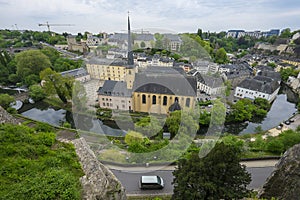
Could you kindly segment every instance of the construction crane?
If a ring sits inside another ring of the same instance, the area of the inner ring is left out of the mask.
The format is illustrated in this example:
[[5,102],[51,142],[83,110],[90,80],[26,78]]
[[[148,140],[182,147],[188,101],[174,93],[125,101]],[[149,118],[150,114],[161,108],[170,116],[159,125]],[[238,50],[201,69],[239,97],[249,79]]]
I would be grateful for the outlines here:
[[50,26],[74,26],[74,24],[50,24],[47,22],[44,24],[38,24],[38,26],[47,26],[49,33],[50,31]]

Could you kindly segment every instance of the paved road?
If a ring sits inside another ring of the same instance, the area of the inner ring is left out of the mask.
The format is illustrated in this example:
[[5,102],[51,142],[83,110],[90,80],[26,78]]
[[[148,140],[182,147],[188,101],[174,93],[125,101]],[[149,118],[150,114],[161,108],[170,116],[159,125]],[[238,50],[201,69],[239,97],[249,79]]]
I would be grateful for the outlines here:
[[[172,170],[162,170],[146,172],[136,171],[117,170],[112,170],[112,171],[121,182],[126,189],[127,194],[171,194],[173,191],[173,186],[171,183],[173,179]],[[257,189],[262,186],[267,178],[271,173],[273,171],[274,167],[249,167],[248,166],[247,171],[251,173],[252,179],[251,183],[248,187],[251,189]],[[140,190],[138,186],[138,182],[139,178],[142,175],[158,175],[162,177],[164,179],[165,183],[165,187],[161,190]]]

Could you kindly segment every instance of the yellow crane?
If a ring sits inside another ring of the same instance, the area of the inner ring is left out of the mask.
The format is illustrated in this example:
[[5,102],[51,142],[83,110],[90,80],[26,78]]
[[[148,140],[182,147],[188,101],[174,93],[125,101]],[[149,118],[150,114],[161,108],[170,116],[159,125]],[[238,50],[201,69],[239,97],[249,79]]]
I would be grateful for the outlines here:
[[47,26],[49,33],[50,31],[50,26],[74,26],[74,24],[50,24],[47,22],[43,24],[41,23],[37,25],[40,26]]

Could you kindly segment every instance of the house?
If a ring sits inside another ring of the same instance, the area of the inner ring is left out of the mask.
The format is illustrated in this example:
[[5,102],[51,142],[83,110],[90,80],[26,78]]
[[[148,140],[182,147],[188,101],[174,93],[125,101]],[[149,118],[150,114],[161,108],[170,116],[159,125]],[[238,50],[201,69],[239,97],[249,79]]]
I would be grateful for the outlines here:
[[251,76],[253,72],[253,71],[249,64],[245,62],[243,62],[241,63],[231,64],[221,65],[219,69],[219,72],[222,72],[222,76],[227,82],[227,80],[231,82],[232,87],[235,87],[242,81],[246,78]]
[[182,43],[182,41],[179,35],[175,34],[163,34],[164,38],[163,36],[163,43],[165,43],[165,48],[166,48],[172,51],[177,51],[179,50]]
[[243,82],[239,83],[235,90],[234,96],[240,98],[248,98],[253,100],[258,97],[263,98],[271,102],[275,99],[277,94],[278,94],[280,87],[279,83],[275,80],[271,78],[263,76],[256,76],[253,78],[246,78]]
[[118,81],[106,80],[103,85],[103,86],[99,88],[98,93],[98,102],[100,107],[103,108],[107,108],[115,110],[132,110],[132,100],[131,98],[132,92],[129,88],[128,90],[126,82],[122,81]]
[[202,74],[213,73],[213,74],[218,72],[219,70],[219,65],[215,63],[205,60],[198,60],[193,63],[193,67]]
[[67,37],[68,49],[70,51],[78,51],[82,53],[85,53],[89,51],[89,49],[85,41],[82,40],[79,42],[76,41],[76,37],[72,35],[68,35]]
[[81,82],[85,82],[90,80],[91,78],[87,71],[85,70],[87,69],[82,68],[78,68],[76,69],[70,70],[62,72],[61,71],[61,75],[67,77],[67,76],[70,77],[74,77],[75,79],[76,80]]
[[202,74],[198,72],[197,72],[192,75],[196,77],[197,77],[197,91],[200,93],[205,93],[208,95],[220,95],[224,94],[225,90],[226,87],[225,87],[223,79],[219,77],[219,78]]
[[133,38],[134,46],[135,46],[139,48],[153,48],[155,43],[155,38],[153,34],[134,34],[134,40]]
[[166,114],[174,110],[181,109],[193,109],[195,105],[196,94],[196,90],[197,82],[195,77],[190,76],[186,76],[182,68],[177,69],[168,67],[150,67],[139,73],[136,74],[134,83],[132,100],[133,104],[133,112],[147,112],[161,114]]

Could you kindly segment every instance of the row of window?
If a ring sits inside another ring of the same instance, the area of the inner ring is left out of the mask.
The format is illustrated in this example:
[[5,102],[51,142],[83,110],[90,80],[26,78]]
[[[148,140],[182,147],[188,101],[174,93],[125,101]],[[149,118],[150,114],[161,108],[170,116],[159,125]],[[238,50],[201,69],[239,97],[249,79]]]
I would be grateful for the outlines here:
[[[111,103],[107,103],[103,102],[102,106],[103,104],[103,107],[113,107],[113,104]],[[122,103],[122,108],[125,109],[125,105],[123,104]],[[119,107],[117,104],[117,109],[119,109]],[[130,110],[130,107],[129,108]]]
[[[265,98],[265,95],[263,95],[259,94],[259,95],[254,96],[254,98],[260,97]],[[241,96],[242,98],[242,93],[237,93],[236,97],[237,96]],[[252,94],[250,95],[254,94],[249,92],[250,93],[248,94]],[[247,93],[248,93],[248,92],[245,92]]]
[[[152,98],[152,103],[153,105],[157,104],[157,99],[156,95],[153,95]],[[165,96],[163,98],[163,104],[165,107],[168,103],[168,98],[169,97]],[[146,96],[144,93],[142,96],[142,104],[146,104],[147,103]],[[190,98],[186,98],[185,105],[187,107],[191,106],[190,105]],[[179,104],[179,100],[178,97],[175,97],[175,98],[174,102],[178,102]],[[184,101],[184,99],[182,96],[182,101]],[[170,101],[172,98],[173,97],[170,97]],[[151,95],[147,96],[150,97],[150,96]],[[159,97],[160,99],[160,96]]]

